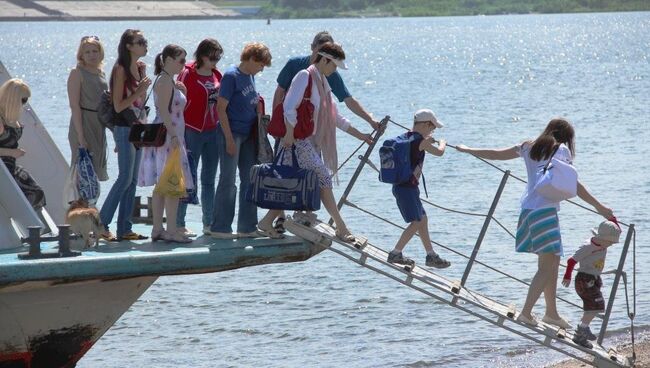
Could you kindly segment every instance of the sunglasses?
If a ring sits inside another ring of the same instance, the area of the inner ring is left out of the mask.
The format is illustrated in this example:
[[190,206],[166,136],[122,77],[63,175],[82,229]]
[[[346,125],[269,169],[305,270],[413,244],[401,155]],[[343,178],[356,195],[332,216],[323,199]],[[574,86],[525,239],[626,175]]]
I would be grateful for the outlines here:
[[22,104],[25,105],[28,101],[28,97],[23,97],[21,100]]
[[178,60],[181,65],[184,65],[186,62],[186,58],[182,58]]
[[135,44],[146,47],[148,45],[148,41],[146,39],[142,38],[142,39],[135,41],[134,44]]
[[208,59],[212,62],[219,62],[221,58],[221,55],[211,55],[213,56],[209,56]]
[[100,38],[98,36],[92,35],[90,36],[85,36],[81,38],[81,41],[90,40],[100,41]]

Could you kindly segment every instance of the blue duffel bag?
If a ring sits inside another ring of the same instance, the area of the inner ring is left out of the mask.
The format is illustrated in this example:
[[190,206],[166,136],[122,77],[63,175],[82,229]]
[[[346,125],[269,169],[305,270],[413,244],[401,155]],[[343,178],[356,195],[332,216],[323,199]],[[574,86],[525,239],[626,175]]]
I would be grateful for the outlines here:
[[298,166],[294,146],[291,151],[292,157],[292,166],[282,165],[283,159],[286,149],[281,150],[276,156],[273,163],[256,165],[251,168],[250,175],[250,185],[246,194],[246,199],[261,208],[306,211],[314,211],[320,209],[320,189],[317,175],[314,170],[302,169]]

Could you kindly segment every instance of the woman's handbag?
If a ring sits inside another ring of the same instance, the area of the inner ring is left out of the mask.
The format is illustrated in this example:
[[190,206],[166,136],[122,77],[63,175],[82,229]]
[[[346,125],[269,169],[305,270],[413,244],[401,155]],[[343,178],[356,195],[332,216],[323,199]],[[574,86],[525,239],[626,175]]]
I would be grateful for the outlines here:
[[281,165],[287,149],[282,149],[275,158],[274,163],[256,165],[251,168],[250,175],[250,184],[246,194],[246,199],[261,208],[306,211],[314,211],[320,209],[320,189],[316,171],[298,168],[294,146],[291,150],[292,158],[292,166]]
[[268,138],[267,131],[270,119],[268,115],[262,115],[258,121],[256,125],[256,130],[254,136],[256,145],[256,149],[257,163],[261,164],[273,162],[274,157],[273,153],[273,149]]
[[543,197],[555,202],[559,202],[577,196],[577,186],[578,174],[574,167],[570,164],[564,161],[554,158],[559,146],[557,146],[546,165],[538,171],[537,179],[533,190]]
[[146,147],[159,147],[165,144],[167,132],[167,130],[163,123],[154,123],[150,124],[134,124],[130,129],[128,140],[137,148]]
[[[313,119],[314,107],[311,101],[312,79],[309,75],[308,83],[301,102],[297,108],[297,123],[294,129],[294,139],[304,139],[310,137],[314,130],[314,123]],[[268,129],[268,133],[274,137],[281,138],[286,134],[286,128],[283,107],[283,103],[279,103],[274,109]]]
[[[164,123],[153,123],[149,124],[133,124],[130,129],[128,140],[137,148],[146,147],[159,147],[165,144],[167,132],[167,130]],[[174,86],[172,92],[168,106],[168,110],[171,115],[171,109],[174,92]],[[144,102],[145,108],[150,94],[148,94]],[[154,82],[154,86],[158,79],[158,77]],[[129,109],[124,109],[127,110],[133,110]]]
[[117,115],[115,111],[110,91],[106,90],[101,93],[100,101],[97,107],[97,113],[99,122],[106,128],[113,132],[114,123],[117,118]]

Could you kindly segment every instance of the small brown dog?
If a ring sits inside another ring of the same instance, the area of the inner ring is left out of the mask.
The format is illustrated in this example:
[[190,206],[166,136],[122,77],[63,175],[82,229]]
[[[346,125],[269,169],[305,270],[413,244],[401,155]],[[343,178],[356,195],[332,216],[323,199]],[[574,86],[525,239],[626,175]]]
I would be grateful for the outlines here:
[[85,248],[89,248],[91,240],[90,236],[91,232],[94,234],[95,240],[95,247],[99,246],[99,235],[103,230],[103,229],[97,208],[89,207],[87,200],[79,199],[70,203],[70,207],[68,210],[66,217],[66,221],[70,226],[70,232],[78,234],[83,238]]

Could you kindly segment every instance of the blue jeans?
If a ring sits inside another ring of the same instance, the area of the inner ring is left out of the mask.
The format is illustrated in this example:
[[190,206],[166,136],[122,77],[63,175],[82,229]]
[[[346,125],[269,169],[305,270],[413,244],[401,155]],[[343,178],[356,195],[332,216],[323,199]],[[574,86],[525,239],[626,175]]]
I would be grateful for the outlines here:
[[[190,168],[193,176],[198,177],[197,170],[199,161],[202,156],[202,169],[200,178],[201,186],[201,196],[200,200],[202,208],[202,221],[204,226],[210,226],[213,218],[213,206],[215,194],[215,181],[219,160],[219,153],[217,141],[217,130],[199,132],[187,127],[185,133],[185,140],[186,148],[193,159],[193,164]],[[177,227],[185,227],[185,218],[188,204],[180,202],[178,208]],[[197,182],[195,185],[198,188]]]
[[109,230],[109,225],[112,221],[114,214],[119,205],[116,235],[118,238],[132,232],[132,224],[131,220],[135,202],[135,197],[136,187],[141,156],[141,151],[136,149],[128,140],[130,128],[128,127],[115,126],[113,133],[115,144],[118,150],[118,176],[105,200],[100,212],[100,218],[106,230]]
[[237,133],[233,133],[236,151],[232,156],[227,153],[224,133],[219,126],[217,130],[217,136],[220,164],[220,175],[214,201],[213,223],[210,231],[227,233],[232,232],[232,224],[234,217],[237,188],[235,184],[237,169],[239,169],[240,184],[239,193],[239,209],[237,227],[237,232],[244,233],[255,231],[257,226],[257,207],[252,203],[246,200],[246,192],[250,184],[249,173],[255,162],[255,144],[252,136],[245,136]]

